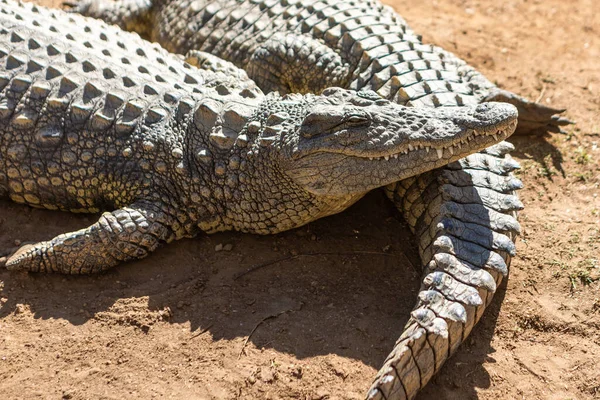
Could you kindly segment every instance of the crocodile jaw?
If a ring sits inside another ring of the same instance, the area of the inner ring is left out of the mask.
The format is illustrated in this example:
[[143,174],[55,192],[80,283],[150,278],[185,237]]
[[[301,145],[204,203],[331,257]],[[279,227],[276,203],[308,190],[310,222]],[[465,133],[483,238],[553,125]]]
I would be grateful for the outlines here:
[[[486,115],[472,118],[479,111],[471,109],[465,112],[464,108],[456,108],[457,116],[452,115],[453,109],[427,109],[421,117],[428,115],[429,120],[418,129],[393,124],[384,130],[379,126],[373,126],[360,142],[353,143],[345,138],[346,131],[334,132],[319,138],[299,144],[297,157],[287,166],[286,173],[308,192],[320,196],[344,196],[357,193],[365,193],[370,190],[450,163],[505,139],[513,133],[517,124],[517,111],[512,105],[498,103],[485,105]],[[432,132],[431,126],[440,127]]]

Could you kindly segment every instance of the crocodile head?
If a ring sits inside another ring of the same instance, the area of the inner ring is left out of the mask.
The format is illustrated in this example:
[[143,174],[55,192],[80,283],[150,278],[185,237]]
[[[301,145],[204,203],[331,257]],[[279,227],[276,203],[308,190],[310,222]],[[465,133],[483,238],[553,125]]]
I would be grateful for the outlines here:
[[[281,138],[281,164],[286,174],[307,191],[318,196],[344,196],[364,193],[370,190],[444,165],[503,140],[515,131],[518,113],[513,105],[502,103],[488,103],[472,107],[432,108],[405,107],[383,99],[373,92],[356,92],[333,88],[327,90],[320,96],[306,96],[288,95],[279,102],[279,108],[289,108],[269,117],[274,123],[268,128],[270,132],[283,132]],[[287,116],[295,114],[295,118],[280,118],[277,114]]]
[[[342,211],[372,189],[439,167],[504,139],[515,130],[517,110],[510,104],[488,103],[482,106],[438,109],[405,107],[383,99],[373,92],[357,92],[334,88],[326,90],[322,95],[304,95],[294,94],[283,96],[273,93],[260,100],[256,107],[246,107],[241,103],[231,102],[218,118],[203,105],[196,113],[196,125],[211,133],[209,137],[223,141],[221,148],[210,148],[215,157],[231,157],[229,163],[222,159],[206,165],[220,165],[214,174],[224,189],[215,189],[221,206],[227,205],[226,222],[217,229],[233,229],[257,233],[274,233],[299,226],[321,217]],[[208,232],[213,228],[200,227]],[[209,195],[207,201],[215,201]],[[210,113],[212,118],[203,118]]]

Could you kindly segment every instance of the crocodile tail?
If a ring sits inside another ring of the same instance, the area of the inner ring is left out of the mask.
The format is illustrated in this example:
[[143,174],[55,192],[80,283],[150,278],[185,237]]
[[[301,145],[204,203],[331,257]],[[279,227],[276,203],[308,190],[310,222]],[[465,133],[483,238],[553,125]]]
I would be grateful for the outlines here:
[[506,154],[513,146],[504,142],[479,154],[475,154],[441,169],[397,183],[395,188],[387,187],[388,194],[405,213],[405,217],[419,242],[419,250],[424,269],[419,298],[400,337],[378,373],[367,395],[367,399],[413,399],[466,338],[492,300],[494,292],[508,272],[511,257],[515,254],[514,241],[520,230],[515,213],[523,207],[514,193],[522,184],[510,172],[519,166]]

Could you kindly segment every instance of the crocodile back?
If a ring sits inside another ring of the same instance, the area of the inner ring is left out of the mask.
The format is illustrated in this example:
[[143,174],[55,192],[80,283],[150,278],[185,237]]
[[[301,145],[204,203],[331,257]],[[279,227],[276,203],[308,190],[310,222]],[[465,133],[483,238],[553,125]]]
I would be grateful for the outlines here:
[[416,35],[393,9],[374,0],[350,1],[322,0],[184,0],[160,3],[156,8],[151,38],[173,52],[184,54],[191,50],[202,50],[226,59],[243,68],[247,68],[256,49],[276,35],[286,34],[303,35],[316,39],[341,58],[349,68],[343,86],[352,89],[372,89],[383,97],[404,105],[447,106],[471,105],[479,103],[495,86],[458,57],[438,47],[422,43],[420,36]]
[[[151,192],[150,186],[162,184],[148,178],[149,171],[159,163],[171,164],[172,150],[183,147],[189,140],[186,129],[174,116],[189,113],[198,99],[208,96],[227,98],[218,94],[218,89],[238,87],[237,79],[208,71],[197,70],[158,46],[141,40],[138,35],[125,32],[96,20],[11,1],[0,2],[0,153],[0,194],[17,202],[50,209],[59,209],[77,212],[96,212],[101,209],[119,207]],[[249,81],[244,84],[255,90],[255,97],[263,94]],[[151,146],[157,151],[144,151]]]

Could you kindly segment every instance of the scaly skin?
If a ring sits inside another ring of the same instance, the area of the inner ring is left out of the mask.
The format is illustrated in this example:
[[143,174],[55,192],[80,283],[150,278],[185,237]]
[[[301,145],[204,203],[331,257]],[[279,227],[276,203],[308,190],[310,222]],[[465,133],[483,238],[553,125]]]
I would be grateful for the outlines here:
[[516,133],[556,131],[569,121],[556,115],[563,111],[533,103],[517,95],[500,89],[477,71],[453,54],[435,46],[423,43],[394,10],[376,0],[339,1],[335,0],[76,0],[64,2],[75,7],[74,11],[119,25],[126,30],[133,30],[159,43],[173,53],[186,54],[191,50],[204,51],[225,59],[246,70],[251,78],[265,91],[277,90],[281,93],[319,93],[327,87],[339,86],[357,90],[367,87],[384,97],[405,105],[450,106],[478,103],[489,100],[510,102],[519,108],[519,126]]
[[[519,109],[519,129],[523,132],[557,130],[569,121],[554,115],[561,111],[532,103],[514,94],[500,89],[456,56],[437,47],[423,44],[420,39],[393,10],[375,1],[291,0],[219,0],[131,1],[84,0],[77,2],[75,10],[135,30],[160,43],[171,51],[186,54],[189,62],[202,68],[219,69],[202,51],[210,52],[227,59],[244,68],[263,90],[318,92],[329,86],[374,90],[381,96],[401,104],[432,107],[474,104],[493,99],[514,103]],[[484,310],[507,269],[515,250],[513,241],[520,230],[515,214],[523,207],[513,192],[523,185],[510,173],[519,166],[506,155],[513,147],[505,142],[444,168],[388,186],[386,190],[417,236],[421,257],[425,271],[420,299],[405,330],[369,392],[371,398],[412,398],[465,338]],[[437,270],[455,278],[449,286],[435,285],[429,273]],[[473,295],[460,302],[447,300],[457,290],[466,290]],[[425,332],[431,339],[424,345]]]
[[382,99],[373,92],[356,92],[335,88],[325,90],[322,95],[264,95],[250,81],[194,68],[155,45],[98,21],[5,0],[0,3],[0,180],[0,194],[30,206],[76,212],[108,210],[89,228],[57,236],[52,240],[22,247],[4,261],[7,268],[80,274],[106,270],[124,261],[143,258],[163,243],[204,232],[230,230],[266,234],[293,228],[347,208],[369,190],[442,165],[508,137],[515,129],[517,113],[513,106],[499,103],[470,107],[439,109],[410,109]]

